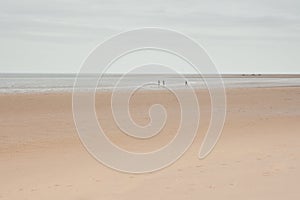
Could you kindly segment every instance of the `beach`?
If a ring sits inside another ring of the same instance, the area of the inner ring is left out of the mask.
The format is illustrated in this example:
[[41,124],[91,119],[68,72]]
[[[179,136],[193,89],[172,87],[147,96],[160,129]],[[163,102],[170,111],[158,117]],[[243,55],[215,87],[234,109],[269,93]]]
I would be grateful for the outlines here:
[[[71,92],[50,93],[0,94],[0,199],[6,200],[25,199],[64,199],[68,200],[101,199],[110,200],[123,199],[174,199],[250,199],[300,199],[299,185],[300,171],[300,87],[274,87],[270,88],[235,88],[227,89],[227,116],[223,132],[217,144],[209,156],[202,160],[198,160],[198,152],[207,129],[210,115],[209,93],[205,90],[196,90],[201,106],[201,122],[197,136],[191,147],[177,162],[166,168],[156,172],[138,175],[118,172],[103,165],[94,159],[86,150],[78,137],[72,114],[72,96]],[[148,152],[163,146],[173,137],[178,127],[180,109],[175,97],[164,90],[147,90],[136,93],[130,105],[132,115],[138,124],[144,125],[149,122],[148,110],[150,105],[157,103],[164,105],[169,114],[167,122],[160,135],[154,137],[149,140],[136,140],[125,135],[117,128],[112,116],[110,106],[110,91],[99,92],[96,96],[96,107],[98,118],[111,141],[123,148],[132,151]]]

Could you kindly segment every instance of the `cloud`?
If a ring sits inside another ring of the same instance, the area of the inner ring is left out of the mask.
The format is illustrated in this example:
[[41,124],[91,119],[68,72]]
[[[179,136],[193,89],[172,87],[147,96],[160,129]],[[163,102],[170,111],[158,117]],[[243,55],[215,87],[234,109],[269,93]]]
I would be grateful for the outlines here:
[[[177,29],[187,31],[192,34],[202,32],[214,36],[235,36],[237,31],[240,37],[255,36],[262,34],[276,37],[277,29],[281,29],[279,37],[282,37],[284,33],[290,36],[290,32],[294,32],[294,37],[299,35],[300,17],[299,12],[290,12],[287,6],[282,8],[283,1],[263,1],[233,1],[178,1],[142,1],[138,0],[132,1],[65,1],[43,1],[33,0],[20,2],[20,1],[13,0],[3,2],[1,10],[1,35],[22,36],[43,37],[48,38],[52,36],[56,38],[60,37],[64,39],[78,37],[79,40],[84,34],[89,37],[96,36],[104,32],[110,33],[117,32],[130,28],[148,26],[159,26]],[[300,4],[296,1],[292,1],[291,10],[295,10],[296,5],[300,10]]]
[[[210,47],[217,52],[230,42],[241,48],[244,44],[258,46],[276,42],[285,43],[300,43],[300,1],[296,0],[247,0],[230,0],[226,1],[212,0],[168,0],[164,1],[158,0],[151,1],[139,0],[124,1],[120,0],[88,0],[84,1],[76,0],[28,0],[24,1],[14,0],[1,0],[0,15],[0,41],[23,41],[22,45],[34,43],[62,46],[65,50],[69,48],[76,54],[75,48],[86,48],[92,44],[98,43],[112,35],[133,28],[149,26],[158,26],[178,30],[195,38]],[[0,65],[12,63],[17,65],[16,61],[10,61],[12,55],[6,54],[6,61],[0,61]],[[2,45],[0,51],[5,52],[6,47]],[[57,55],[55,59],[63,59]],[[239,51],[237,46],[234,51]],[[231,52],[223,52],[229,55]],[[32,49],[33,52],[39,49]],[[67,61],[62,62],[68,65]]]

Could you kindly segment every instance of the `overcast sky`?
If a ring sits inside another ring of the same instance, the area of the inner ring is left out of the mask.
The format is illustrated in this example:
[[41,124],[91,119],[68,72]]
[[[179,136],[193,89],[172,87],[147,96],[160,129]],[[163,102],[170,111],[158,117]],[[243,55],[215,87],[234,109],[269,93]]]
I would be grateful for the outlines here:
[[225,1],[215,0],[204,1],[200,0],[145,1],[141,0],[87,0],[83,1],[75,0],[0,0],[0,73],[7,72],[52,72],[57,73],[64,72],[78,72],[81,62],[95,46],[109,37],[120,32],[141,27],[163,27],[177,30],[193,38],[205,48],[219,69],[223,73],[300,73],[300,0],[229,0]]

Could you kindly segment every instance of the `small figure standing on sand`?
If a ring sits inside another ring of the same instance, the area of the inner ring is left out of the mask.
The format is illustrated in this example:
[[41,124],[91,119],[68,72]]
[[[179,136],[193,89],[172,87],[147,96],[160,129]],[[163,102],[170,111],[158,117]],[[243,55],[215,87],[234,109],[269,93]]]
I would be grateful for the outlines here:
[[160,80],[158,80],[158,86],[160,86]]
[[165,86],[165,80],[163,80],[163,86]]
[[185,82],[185,86],[188,86],[188,82],[186,80]]

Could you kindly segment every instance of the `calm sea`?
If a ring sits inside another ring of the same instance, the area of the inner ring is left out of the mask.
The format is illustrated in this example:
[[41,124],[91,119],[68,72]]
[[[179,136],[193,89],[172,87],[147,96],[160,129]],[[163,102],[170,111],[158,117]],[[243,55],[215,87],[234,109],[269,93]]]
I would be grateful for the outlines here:
[[[51,92],[71,92],[73,89],[74,82],[76,78],[76,74],[0,74],[0,93],[18,93]],[[118,88],[125,89],[131,88],[143,84],[150,84],[144,88],[153,89],[163,89],[163,87],[158,87],[158,82],[159,80],[162,86],[164,80],[166,87],[179,88],[186,88],[185,81],[186,80],[188,84],[188,87],[200,88],[205,88],[205,84],[202,78],[194,75],[187,75],[185,76],[185,80],[175,75],[147,75],[141,74],[137,75],[131,75],[127,77],[123,77],[117,86],[116,85],[122,76],[120,75],[105,75],[99,83],[97,89],[100,90],[110,90],[116,87]],[[283,87],[287,86],[291,87],[300,86],[300,76],[288,77],[289,76],[277,77],[269,76],[265,77],[247,76],[226,76],[222,78],[226,87],[230,88],[253,87]],[[90,81],[91,77],[87,76],[83,78],[86,83]]]

